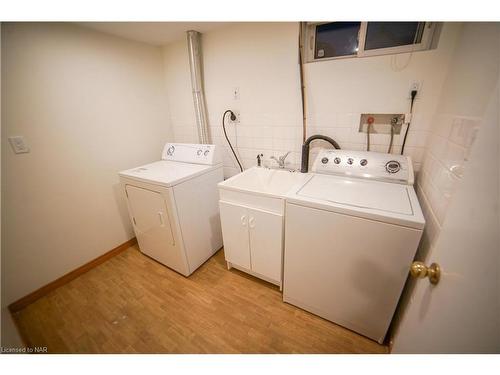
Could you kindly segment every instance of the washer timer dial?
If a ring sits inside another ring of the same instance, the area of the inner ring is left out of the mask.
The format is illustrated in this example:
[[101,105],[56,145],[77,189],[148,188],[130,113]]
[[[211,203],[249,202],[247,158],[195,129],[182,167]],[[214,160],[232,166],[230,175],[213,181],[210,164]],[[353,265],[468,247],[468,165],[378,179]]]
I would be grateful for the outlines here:
[[385,166],[387,172],[392,174],[395,173],[399,172],[401,168],[401,166],[399,162],[395,160],[390,160],[392,161],[387,162]]

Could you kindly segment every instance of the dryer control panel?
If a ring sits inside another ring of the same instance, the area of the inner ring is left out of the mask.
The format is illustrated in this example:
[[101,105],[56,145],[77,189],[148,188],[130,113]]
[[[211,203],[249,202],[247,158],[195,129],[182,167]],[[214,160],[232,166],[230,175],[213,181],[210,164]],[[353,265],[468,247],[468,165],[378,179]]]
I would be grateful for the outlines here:
[[407,156],[367,151],[355,151],[331,149],[321,149],[312,167],[312,173],[332,174],[397,183],[413,185],[414,181],[414,173],[411,159]]
[[166,160],[196,164],[213,165],[220,164],[221,160],[217,146],[212,144],[198,144],[176,143],[166,143],[163,149],[162,156],[162,160]]

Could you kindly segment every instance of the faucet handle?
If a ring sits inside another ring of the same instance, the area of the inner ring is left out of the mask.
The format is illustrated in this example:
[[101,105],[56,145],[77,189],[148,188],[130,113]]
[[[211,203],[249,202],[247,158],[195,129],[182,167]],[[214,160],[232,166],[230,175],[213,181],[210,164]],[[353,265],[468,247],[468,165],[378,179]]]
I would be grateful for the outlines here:
[[274,159],[278,164],[279,168],[285,168],[285,161],[286,157],[290,154],[291,151],[288,151],[287,153],[278,157],[273,156],[275,155],[270,156],[270,159]]
[[283,163],[288,155],[289,155],[291,151],[286,152],[284,155],[283,155],[278,158],[280,159]]
[[257,166],[260,167],[262,162],[263,155],[264,154],[260,153],[258,154],[257,155]]

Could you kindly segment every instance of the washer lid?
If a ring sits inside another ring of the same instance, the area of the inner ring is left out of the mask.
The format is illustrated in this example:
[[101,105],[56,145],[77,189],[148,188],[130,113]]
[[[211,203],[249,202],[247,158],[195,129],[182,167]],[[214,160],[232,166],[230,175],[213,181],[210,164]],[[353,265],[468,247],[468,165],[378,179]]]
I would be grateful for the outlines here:
[[408,191],[408,186],[399,184],[380,182],[375,182],[365,181],[360,179],[319,175],[315,175],[295,194],[298,196],[351,206],[376,210],[397,214],[408,215],[413,215],[414,211],[412,207]]
[[209,165],[193,164],[163,160],[139,167],[119,172],[119,176],[123,177],[154,184],[166,186],[167,187],[172,186],[194,177],[214,168],[214,166]]

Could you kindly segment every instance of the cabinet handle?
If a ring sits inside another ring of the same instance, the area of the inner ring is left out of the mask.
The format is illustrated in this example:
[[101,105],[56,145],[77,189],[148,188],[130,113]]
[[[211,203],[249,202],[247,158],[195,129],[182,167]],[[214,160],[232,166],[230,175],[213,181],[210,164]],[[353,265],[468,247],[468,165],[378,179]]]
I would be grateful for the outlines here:
[[250,228],[254,228],[255,226],[255,221],[254,217],[250,217],[249,222],[249,226]]
[[246,226],[247,222],[246,224],[246,215],[242,215],[241,218],[241,220],[242,226]]
[[162,226],[163,228],[164,224],[163,216],[162,212],[158,212],[158,214],[160,222],[160,226]]

